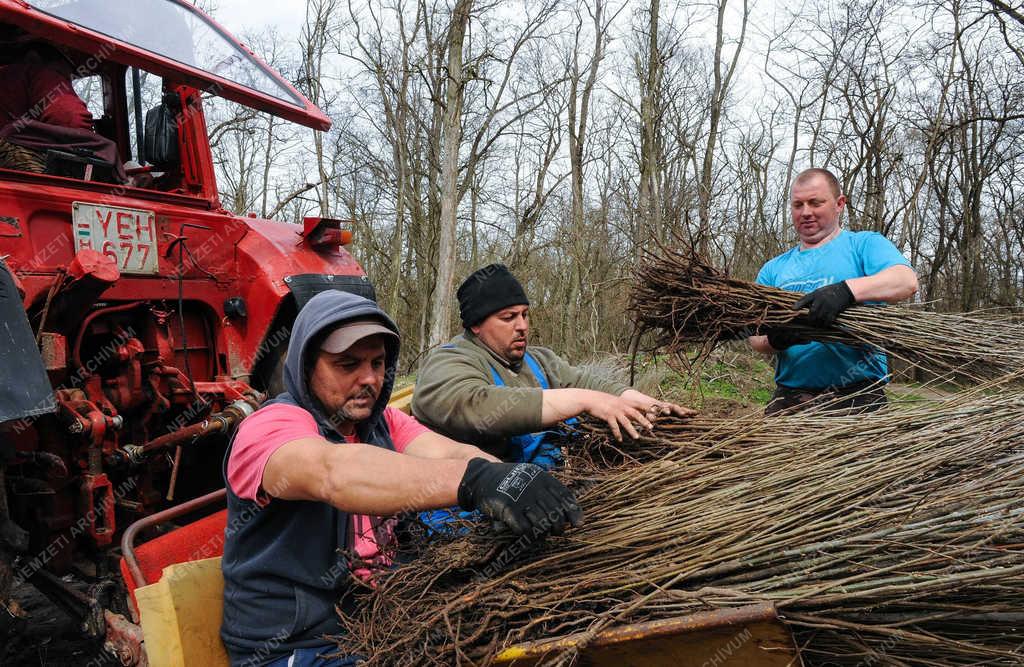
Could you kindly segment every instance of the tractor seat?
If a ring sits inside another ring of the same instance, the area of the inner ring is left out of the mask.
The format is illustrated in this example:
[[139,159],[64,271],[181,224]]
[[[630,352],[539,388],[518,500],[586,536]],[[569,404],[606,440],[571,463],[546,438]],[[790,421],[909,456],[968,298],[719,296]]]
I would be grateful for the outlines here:
[[223,602],[223,578],[220,565],[228,510],[222,510],[160,536],[135,548],[133,541],[139,531],[210,505],[225,502],[226,494],[223,489],[136,521],[126,530],[122,542],[123,556],[120,561],[120,567],[131,601],[134,620],[142,626],[143,640],[149,664],[182,667],[197,665],[216,667],[228,665],[228,658],[219,635]]
[[222,489],[142,519],[130,526],[125,532],[122,541],[123,556],[120,560],[120,569],[128,591],[134,601],[134,592],[136,588],[157,582],[161,577],[163,570],[169,565],[221,556],[223,552],[227,512],[226,508],[164,534],[137,547],[134,546],[134,538],[142,530],[192,512],[203,507],[226,501],[226,492]]

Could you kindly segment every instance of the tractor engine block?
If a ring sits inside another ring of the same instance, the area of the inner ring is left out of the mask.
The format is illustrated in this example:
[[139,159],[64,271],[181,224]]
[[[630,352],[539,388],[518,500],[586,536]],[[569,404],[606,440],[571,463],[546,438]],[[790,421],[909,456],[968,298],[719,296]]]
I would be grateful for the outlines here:
[[226,438],[206,438],[199,447],[184,447],[208,435],[225,434],[256,407],[263,397],[246,383],[222,377],[210,314],[200,302],[137,302],[95,305],[84,317],[73,338],[45,330],[40,336],[43,360],[52,384],[58,408],[55,414],[7,424],[5,437],[15,445],[5,466],[10,518],[27,533],[25,553],[33,556],[14,570],[15,577],[27,578],[40,568],[59,574],[70,569],[79,551],[96,556],[90,568],[106,571],[109,566],[99,555],[113,542],[118,529],[175,501],[222,486],[221,465]]

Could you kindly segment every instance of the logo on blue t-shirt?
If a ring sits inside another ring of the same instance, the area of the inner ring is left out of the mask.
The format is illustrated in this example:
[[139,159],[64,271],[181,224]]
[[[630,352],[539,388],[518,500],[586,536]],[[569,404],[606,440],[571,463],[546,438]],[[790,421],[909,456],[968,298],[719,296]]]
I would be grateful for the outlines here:
[[839,281],[831,275],[825,278],[810,280],[797,280],[776,286],[791,291],[807,293],[824,286]]
[[[851,232],[843,230],[831,241],[822,246],[809,249],[794,248],[766,263],[758,274],[757,283],[803,293],[843,280],[873,275],[894,265],[911,265],[892,243],[876,232]],[[776,383],[787,387],[816,389],[844,386],[867,380],[879,380],[888,375],[886,357],[875,348],[859,347],[837,344],[810,343],[791,347],[777,354]]]

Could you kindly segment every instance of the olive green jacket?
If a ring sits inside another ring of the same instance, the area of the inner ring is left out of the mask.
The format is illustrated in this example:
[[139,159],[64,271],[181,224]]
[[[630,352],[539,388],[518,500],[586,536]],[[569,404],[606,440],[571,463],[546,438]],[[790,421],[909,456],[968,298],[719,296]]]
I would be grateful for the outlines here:
[[[413,414],[425,425],[453,439],[473,444],[501,458],[505,458],[508,437],[541,431],[542,388],[528,366],[522,362],[510,364],[488,348],[470,331],[466,331],[429,355],[419,370],[412,403]],[[526,349],[544,371],[550,388],[580,388],[596,390],[618,395],[630,388],[615,378],[572,366],[548,348],[530,346]],[[490,368],[495,369],[506,384],[502,387],[495,386]]]

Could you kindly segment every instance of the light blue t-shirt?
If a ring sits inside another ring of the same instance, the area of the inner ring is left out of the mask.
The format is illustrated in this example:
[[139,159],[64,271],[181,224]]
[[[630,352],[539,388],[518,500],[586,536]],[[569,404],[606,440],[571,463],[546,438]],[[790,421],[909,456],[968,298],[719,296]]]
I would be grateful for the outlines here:
[[[822,246],[805,250],[797,246],[767,262],[758,273],[756,283],[805,293],[842,280],[873,275],[891,266],[911,264],[890,241],[877,232],[853,232],[842,230],[834,239]],[[786,387],[816,389],[847,386],[859,382],[884,378],[888,372],[885,355],[877,350],[840,344],[812,342],[804,345],[796,345],[778,353],[775,378],[777,384]]]

